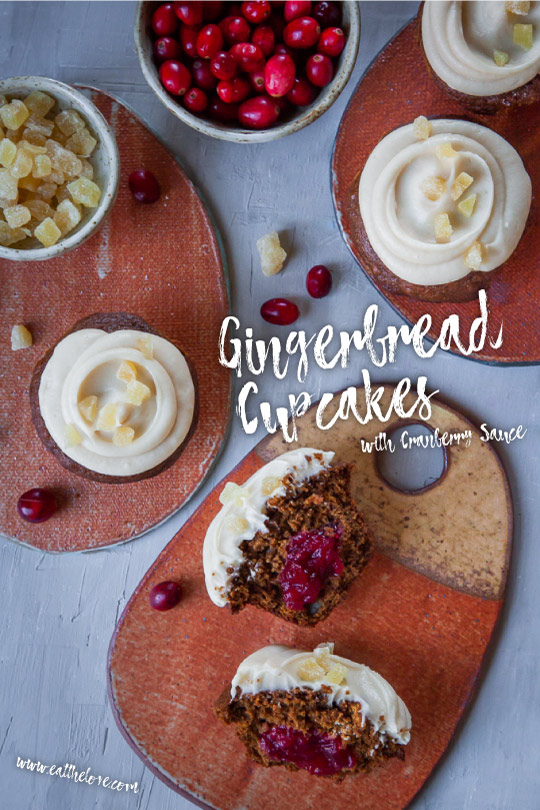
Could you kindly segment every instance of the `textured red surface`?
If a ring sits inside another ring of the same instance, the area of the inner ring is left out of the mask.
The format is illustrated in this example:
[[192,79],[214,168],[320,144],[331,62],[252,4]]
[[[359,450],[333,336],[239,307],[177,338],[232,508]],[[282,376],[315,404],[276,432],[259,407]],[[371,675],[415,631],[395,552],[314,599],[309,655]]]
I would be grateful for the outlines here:
[[[488,345],[472,358],[497,363],[540,363],[540,333],[536,326],[540,294],[538,235],[539,218],[538,193],[540,186],[540,162],[537,157],[540,127],[540,104],[518,109],[507,108],[494,115],[471,114],[439,88],[428,71],[417,35],[417,23],[415,19],[381,52],[359,84],[344,114],[337,137],[333,159],[333,190],[337,213],[347,244],[361,264],[357,189],[360,173],[369,155],[378,142],[393,129],[410,122],[418,115],[465,118],[489,127],[505,137],[518,151],[532,180],[533,188],[533,202],[526,230],[515,252],[489,284],[488,301],[492,326],[488,336],[495,340],[500,324],[504,323],[503,344],[497,351]],[[455,303],[428,303],[405,296],[388,293],[371,278],[373,282],[394,307],[409,321],[413,322],[426,312],[433,317],[432,338],[438,335],[442,321],[452,313],[458,313],[462,326],[462,335],[467,336],[471,322],[479,315],[477,302]]]
[[[168,150],[124,107],[111,97],[95,92],[92,98],[113,126],[119,145],[121,161],[120,191],[110,218],[95,235],[75,251],[63,257],[41,263],[0,262],[2,340],[2,396],[0,402],[0,480],[5,495],[0,504],[0,533],[46,551],[59,552],[97,548],[135,537],[163,521],[186,501],[207,474],[226,435],[230,411],[230,375],[217,361],[217,346],[220,324],[229,309],[222,257],[212,225],[196,190]],[[128,311],[143,317],[158,333],[176,342],[192,360],[199,383],[200,413],[198,426],[186,450],[173,466],[158,476],[136,483],[116,485],[95,483],[66,471],[42,445],[31,421],[28,387],[34,365],[80,318],[96,312]],[[34,485],[54,489],[63,506],[48,522],[38,525],[25,524],[17,515],[16,503],[20,494]],[[162,198],[153,205],[137,204],[126,186],[129,173],[140,166],[152,170],[162,185]],[[34,347],[12,353],[9,344],[10,326],[22,322],[32,329]]]

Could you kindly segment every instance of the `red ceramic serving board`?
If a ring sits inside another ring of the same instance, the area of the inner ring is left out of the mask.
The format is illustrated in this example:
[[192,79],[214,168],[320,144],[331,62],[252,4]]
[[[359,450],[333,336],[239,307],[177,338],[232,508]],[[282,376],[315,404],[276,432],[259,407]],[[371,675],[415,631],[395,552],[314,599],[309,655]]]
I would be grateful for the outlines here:
[[[0,262],[2,390],[0,401],[0,477],[5,496],[0,503],[0,534],[44,551],[57,552],[89,550],[132,539],[154,527],[180,508],[199,486],[213,464],[226,435],[230,416],[230,374],[217,363],[218,330],[229,309],[224,261],[211,219],[193,184],[167,149],[125,106],[110,96],[92,89],[91,98],[113,127],[120,151],[121,172],[119,193],[110,217],[94,236],[70,254],[44,262]],[[31,420],[28,389],[34,365],[78,320],[95,312],[133,312],[147,321],[158,333],[180,345],[190,359],[197,375],[200,411],[198,425],[185,451],[169,469],[153,478],[130,484],[99,484],[66,471],[42,445]],[[20,494],[35,485],[54,490],[62,506],[46,524],[30,524],[19,519],[15,505]],[[151,205],[138,204],[129,193],[127,178],[135,168],[149,168],[161,182],[161,200]],[[10,351],[10,328],[18,322],[30,327],[35,343],[30,349]]]
[[[168,545],[137,587],[116,628],[109,651],[109,693],[114,716],[128,743],[161,780],[199,805],[226,810],[290,810],[293,794],[295,810],[401,810],[407,806],[443,755],[475,687],[482,661],[502,604],[512,537],[512,504],[505,473],[493,448],[481,442],[478,430],[462,414],[436,401],[430,425],[443,431],[471,431],[471,445],[448,448],[445,473],[436,484],[411,495],[391,488],[379,475],[376,454],[361,452],[361,439],[371,441],[381,429],[390,432],[405,422],[394,417],[385,425],[375,420],[363,427],[351,419],[323,433],[316,428],[313,409],[298,420],[300,445],[336,450],[336,460],[354,462],[353,493],[375,537],[376,554],[331,616],[313,628],[296,627],[250,606],[236,616],[212,604],[205,589],[201,550],[207,527],[219,509],[223,480]],[[231,728],[223,726],[213,716],[213,704],[245,655],[272,642],[308,648],[324,641],[335,641],[336,653],[366,663],[389,680],[408,705],[413,719],[412,737],[404,761],[391,761],[371,772],[338,783],[281,768],[265,769],[250,762]],[[270,458],[292,447],[276,436],[263,440],[226,478],[241,484]],[[150,608],[148,596],[152,586],[168,578],[180,581],[184,590],[183,601],[174,609],[162,614]],[[392,388],[387,387],[383,401],[388,403]]]
[[[428,70],[419,39],[418,23],[415,18],[381,51],[357,86],[343,116],[335,142],[332,166],[332,181],[335,211],[346,243],[357,260],[362,265],[359,236],[358,183],[361,172],[372,150],[383,137],[398,127],[411,122],[419,115],[430,117],[458,117],[468,119],[493,129],[509,141],[519,153],[532,180],[533,194],[531,210],[525,232],[515,252],[489,284],[488,299],[492,327],[489,335],[494,341],[502,322],[504,326],[502,346],[495,351],[488,343],[483,350],[471,355],[472,359],[499,364],[540,363],[540,333],[536,326],[540,301],[539,200],[540,180],[540,162],[538,155],[540,140],[540,104],[517,109],[507,108],[496,114],[487,115],[471,114],[448,96],[436,83]],[[367,269],[363,268],[372,282],[402,316],[411,324],[427,312],[434,318],[430,338],[437,338],[443,320],[453,313],[459,314],[463,337],[468,336],[471,323],[479,315],[478,302],[452,303],[429,303],[385,291],[371,276]]]

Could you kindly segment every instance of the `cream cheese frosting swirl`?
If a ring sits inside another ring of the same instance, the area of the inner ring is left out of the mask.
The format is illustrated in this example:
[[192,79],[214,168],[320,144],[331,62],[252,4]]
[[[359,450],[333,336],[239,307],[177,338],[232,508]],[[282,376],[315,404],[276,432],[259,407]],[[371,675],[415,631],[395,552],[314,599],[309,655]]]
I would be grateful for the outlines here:
[[[527,9],[526,13],[515,13],[509,9],[520,4],[508,4],[502,0],[469,0],[462,2],[455,0],[427,0],[422,11],[422,38],[425,54],[434,72],[450,87],[460,92],[473,96],[498,95],[523,86],[536,76],[540,70],[540,3],[521,4],[522,9]],[[528,47],[518,44],[515,40],[514,25],[521,26],[532,25],[532,45]]]
[[[519,155],[506,140],[488,128],[463,120],[442,119],[429,121],[431,136],[418,139],[413,124],[403,126],[383,138],[371,153],[361,174],[359,186],[359,206],[365,229],[373,250],[391,272],[408,282],[420,285],[440,285],[459,280],[471,273],[471,262],[467,262],[467,254],[471,246],[481,244],[481,264],[472,268],[488,273],[502,264],[514,251],[523,233],[531,203],[531,182]],[[438,241],[435,225],[437,219],[447,215],[452,234],[444,241]],[[427,196],[424,183],[434,179],[441,182],[440,194]],[[456,186],[462,178],[470,185],[460,194]],[[469,197],[473,209],[462,212],[461,203]]]
[[267,499],[285,495],[288,483],[297,484],[329,467],[334,453],[308,448],[299,448],[280,455],[266,464],[255,473],[241,486],[228,482],[220,496],[222,507],[208,528],[203,545],[203,564],[207,590],[211,600],[219,607],[225,606],[228,600],[227,595],[231,577],[244,560],[240,545],[245,540],[252,540],[258,531],[265,532]]
[[238,687],[241,694],[254,694],[265,691],[290,690],[295,688],[319,690],[324,686],[329,705],[338,705],[345,701],[360,703],[363,717],[368,720],[382,737],[386,736],[400,744],[406,745],[410,741],[411,716],[405,704],[392,687],[381,675],[366,666],[333,654],[334,644],[320,644],[314,651],[294,649],[281,645],[273,645],[262,648],[249,656],[240,664],[231,684],[231,698],[236,697]]
[[[112,476],[130,476],[147,471],[166,460],[180,445],[188,433],[194,415],[195,393],[193,381],[185,358],[173,344],[161,337],[136,330],[117,330],[109,334],[99,329],[82,329],[69,334],[57,344],[42,373],[39,390],[39,404],[41,415],[51,436],[66,455],[89,470]],[[119,377],[120,366],[126,371],[124,377]]]

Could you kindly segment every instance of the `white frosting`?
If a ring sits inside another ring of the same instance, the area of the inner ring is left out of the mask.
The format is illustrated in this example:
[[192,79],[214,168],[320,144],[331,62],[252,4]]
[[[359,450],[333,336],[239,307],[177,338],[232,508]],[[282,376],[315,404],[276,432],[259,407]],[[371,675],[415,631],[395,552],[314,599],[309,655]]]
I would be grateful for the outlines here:
[[[239,666],[231,686],[231,697],[235,698],[238,686],[242,694],[253,694],[264,691],[291,690],[295,688],[320,690],[323,685],[332,691],[327,692],[329,704],[338,705],[345,701],[360,703],[363,717],[369,721],[378,733],[405,745],[410,741],[411,717],[405,704],[388,682],[380,675],[366,666],[333,654],[334,644],[321,644],[313,651],[298,650],[281,645],[273,645],[262,648],[246,658]],[[307,680],[298,673],[307,662],[312,658],[323,661],[323,666],[339,665],[345,669],[343,680],[338,684],[332,683],[326,676],[319,680]]]
[[[39,391],[39,404],[42,417],[51,436],[66,455],[88,469],[112,476],[129,476],[146,471],[166,460],[181,444],[188,432],[193,418],[195,398],[193,381],[185,358],[173,344],[159,336],[151,335],[152,357],[148,357],[141,351],[139,342],[149,337],[146,333],[135,330],[119,330],[109,333],[97,329],[81,329],[68,335],[57,344],[42,374]],[[131,426],[136,431],[132,443],[122,447],[112,443],[113,431],[96,430],[96,421],[91,425],[79,411],[79,403],[91,394],[98,397],[98,410],[109,403],[120,402],[116,425]],[[123,402],[127,383],[115,377],[122,361],[129,361],[136,366],[138,380],[150,388],[151,396],[138,406]],[[82,440],[81,444],[70,445],[66,438],[66,425],[73,425]]]
[[[519,155],[506,140],[488,128],[463,120],[440,119],[431,121],[432,135],[424,141],[415,137],[412,123],[398,128],[382,139],[370,155],[362,172],[359,185],[359,202],[361,215],[371,246],[389,270],[405,281],[421,285],[447,284],[467,276],[472,271],[465,265],[465,253],[476,240],[483,244],[483,260],[479,270],[488,272],[500,266],[514,251],[523,233],[531,202],[531,182]],[[437,243],[435,236],[434,223],[436,214],[448,213],[453,230],[449,243]],[[437,200],[430,200],[421,189],[422,182],[431,176],[445,179],[447,191]],[[451,198],[451,187],[456,177],[464,171],[473,177],[473,183],[456,202]],[[469,219],[458,210],[458,203],[472,193],[477,195],[474,211]],[[449,142],[458,154],[454,159],[437,157],[436,147]]]
[[294,483],[299,483],[329,467],[334,454],[310,448],[300,448],[285,453],[270,461],[250,477],[241,487],[228,482],[220,497],[223,506],[208,528],[203,545],[203,563],[207,590],[212,601],[221,608],[227,604],[227,592],[232,574],[244,560],[240,545],[245,540],[252,540],[258,531],[265,531],[266,503],[269,498],[283,495],[287,489],[283,479],[290,475]]
[[[540,70],[540,3],[532,2],[528,14],[507,13],[504,0],[468,0],[464,3],[453,0],[427,0],[423,8],[422,21],[422,39],[426,56],[434,72],[451,88],[471,96],[484,96],[501,94],[522,86],[535,77]],[[528,51],[513,42],[513,24],[533,24],[533,45]],[[495,49],[505,51],[510,58],[502,67],[496,64],[493,53]]]

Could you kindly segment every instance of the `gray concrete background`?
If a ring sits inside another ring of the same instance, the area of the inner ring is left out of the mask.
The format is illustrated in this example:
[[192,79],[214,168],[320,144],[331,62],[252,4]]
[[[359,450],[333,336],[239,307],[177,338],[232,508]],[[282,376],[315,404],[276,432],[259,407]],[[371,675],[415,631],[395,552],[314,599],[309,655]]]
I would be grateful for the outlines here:
[[[264,299],[278,295],[297,296],[303,307],[302,327],[311,331],[328,322],[352,330],[369,303],[379,303],[382,326],[401,321],[371,286],[347,252],[334,219],[329,184],[329,161],[337,125],[358,78],[382,46],[415,13],[416,2],[362,3],[362,42],[354,76],[342,96],[320,120],[288,139],[261,145],[235,145],[206,138],[179,124],[152,95],[140,72],[132,41],[133,2],[0,2],[0,76],[43,74],[69,82],[87,82],[115,93],[135,109],[169,145],[207,196],[225,240],[231,266],[233,311],[247,324],[251,318],[260,337],[272,334],[253,314]],[[106,651],[116,620],[144,572],[210,489],[263,435],[245,437],[237,420],[218,466],[188,508],[140,540],[108,551],[53,557],[0,540],[0,807],[12,810],[57,810],[101,808],[140,810],[181,810],[190,806],[147,771],[119,734],[110,712],[105,691]],[[538,770],[540,594],[540,552],[537,529],[540,514],[537,475],[540,448],[538,367],[495,368],[442,353],[422,362],[410,350],[400,349],[395,366],[371,373],[375,381],[427,374],[430,386],[481,421],[500,428],[523,424],[529,429],[525,440],[500,449],[511,479],[516,515],[515,549],[504,613],[478,694],[447,755],[413,804],[414,810],[536,810],[540,807]],[[124,795],[16,769],[16,755],[52,763],[70,762],[125,781],[141,783],[139,795]],[[255,238],[271,229],[283,230],[292,255],[285,273],[272,279],[262,279],[254,253]],[[304,271],[322,261],[335,270],[335,289],[327,299],[305,305]],[[343,371],[322,373],[313,367],[306,383],[311,393],[335,390],[357,381],[362,363]],[[295,384],[266,376],[259,384],[262,398],[281,405]]]

